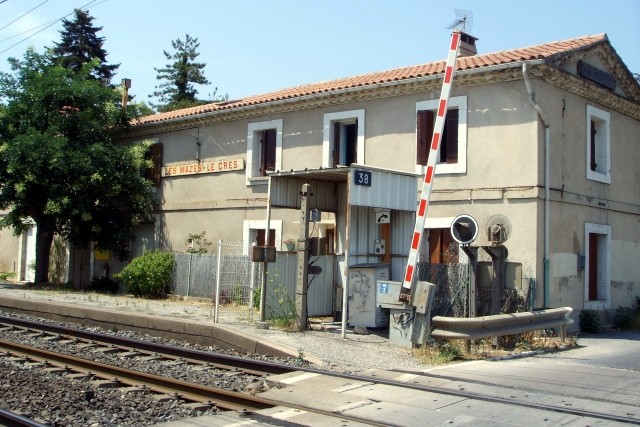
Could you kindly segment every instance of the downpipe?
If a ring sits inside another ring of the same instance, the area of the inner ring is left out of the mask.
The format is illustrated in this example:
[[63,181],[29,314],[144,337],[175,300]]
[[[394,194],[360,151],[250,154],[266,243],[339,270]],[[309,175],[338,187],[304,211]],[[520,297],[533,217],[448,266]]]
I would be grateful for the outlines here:
[[549,210],[550,198],[550,128],[545,115],[540,106],[536,103],[528,74],[527,65],[525,61],[522,66],[522,73],[528,95],[529,102],[535,109],[544,127],[544,146],[545,150],[544,159],[544,248],[543,268],[544,270],[543,285],[543,308],[549,308],[549,299],[550,275],[549,268],[550,244],[549,240],[550,228]]

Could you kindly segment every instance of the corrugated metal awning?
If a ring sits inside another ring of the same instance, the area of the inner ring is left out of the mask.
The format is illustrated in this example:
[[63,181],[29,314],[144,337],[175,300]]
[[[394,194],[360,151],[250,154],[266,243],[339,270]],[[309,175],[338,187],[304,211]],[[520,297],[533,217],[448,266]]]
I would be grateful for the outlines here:
[[[271,185],[270,199],[272,207],[299,208],[301,200],[300,193],[303,184],[310,184],[315,200],[315,207],[322,210],[335,212],[339,209],[337,193],[339,185],[349,185],[349,201],[351,205],[412,211],[416,209],[418,182],[420,175],[412,173],[354,164],[348,167],[296,170],[270,173]],[[367,180],[361,179],[363,171]]]

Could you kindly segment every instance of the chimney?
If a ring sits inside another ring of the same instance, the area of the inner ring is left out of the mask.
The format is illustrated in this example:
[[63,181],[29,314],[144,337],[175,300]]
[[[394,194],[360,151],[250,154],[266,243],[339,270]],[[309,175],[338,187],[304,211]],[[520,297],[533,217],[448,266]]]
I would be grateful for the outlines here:
[[460,32],[461,36],[461,40],[460,44],[459,55],[460,57],[464,57],[477,55],[476,41],[479,39],[463,32]]

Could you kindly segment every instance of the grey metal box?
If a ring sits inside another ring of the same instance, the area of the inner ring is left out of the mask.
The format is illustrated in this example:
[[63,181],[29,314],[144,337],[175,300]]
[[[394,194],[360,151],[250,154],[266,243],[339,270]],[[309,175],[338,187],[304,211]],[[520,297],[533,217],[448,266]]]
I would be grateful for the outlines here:
[[403,308],[405,302],[399,301],[399,299],[402,282],[385,280],[377,280],[377,296],[376,300],[378,305],[383,308]]

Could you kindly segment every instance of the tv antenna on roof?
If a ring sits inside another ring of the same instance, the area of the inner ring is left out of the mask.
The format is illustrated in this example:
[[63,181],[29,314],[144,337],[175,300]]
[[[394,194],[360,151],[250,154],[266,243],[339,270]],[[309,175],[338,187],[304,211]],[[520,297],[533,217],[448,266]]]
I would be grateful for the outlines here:
[[459,9],[455,9],[455,13],[457,18],[446,28],[452,30],[461,30],[462,32],[466,32],[471,30],[473,23],[473,15],[471,11],[463,10]]

